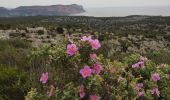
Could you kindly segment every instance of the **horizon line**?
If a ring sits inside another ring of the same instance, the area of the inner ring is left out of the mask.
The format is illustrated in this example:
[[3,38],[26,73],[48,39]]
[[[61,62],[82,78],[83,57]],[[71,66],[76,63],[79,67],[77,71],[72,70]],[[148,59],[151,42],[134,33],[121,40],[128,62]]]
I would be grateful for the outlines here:
[[104,8],[117,7],[170,7],[170,5],[149,5],[137,6],[133,5],[133,6],[128,5],[126,6],[85,6],[80,4],[76,4],[74,3],[72,4],[50,4],[52,5],[48,4],[44,5],[43,4],[39,5],[22,5],[14,7],[10,7],[0,6],[1,7],[9,9],[12,9],[24,6],[24,7],[37,6],[48,6],[61,5],[76,5],[83,6],[83,8]]

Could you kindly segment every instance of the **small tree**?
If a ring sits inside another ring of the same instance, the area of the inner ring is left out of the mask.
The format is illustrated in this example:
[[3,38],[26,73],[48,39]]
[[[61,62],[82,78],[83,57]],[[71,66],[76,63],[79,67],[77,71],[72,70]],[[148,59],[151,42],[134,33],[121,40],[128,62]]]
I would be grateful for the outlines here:
[[57,31],[59,34],[63,34],[64,32],[63,28],[61,27],[59,27],[58,26]]
[[44,34],[44,30],[39,30],[37,31],[38,35],[43,35]]

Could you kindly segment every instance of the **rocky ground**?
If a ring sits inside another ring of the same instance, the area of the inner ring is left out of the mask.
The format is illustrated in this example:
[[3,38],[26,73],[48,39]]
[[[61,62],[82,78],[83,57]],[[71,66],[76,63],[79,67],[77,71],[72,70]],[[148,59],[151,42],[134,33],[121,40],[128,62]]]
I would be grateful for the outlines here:
[[[166,51],[170,50],[170,42],[166,40],[165,40],[163,36],[156,36],[156,38],[147,38],[141,35],[128,35],[127,37],[123,36],[118,36],[112,33],[110,34],[109,35],[109,39],[105,39],[103,42],[103,44],[105,44],[111,48],[111,49],[110,53],[119,52],[137,52],[146,53],[147,51],[162,50],[166,50]],[[59,34],[55,31],[50,31],[43,27],[29,28],[27,26],[26,30],[18,30],[20,29],[12,30],[0,30],[0,39],[4,39],[17,38],[23,39],[33,44],[34,47],[40,47],[43,45],[53,45],[61,43],[63,40],[63,36],[65,35]],[[73,34],[71,34],[71,37],[78,38],[76,37],[81,37],[83,34],[79,32]],[[68,31],[66,30],[65,29],[64,34],[67,34]]]
[[33,43],[31,44],[35,47],[39,47],[46,44],[48,45],[49,44],[56,44],[60,42],[61,40],[62,42],[62,35],[57,34],[53,32],[49,33],[48,32],[45,28],[41,27],[36,27],[38,28],[28,28],[25,30],[17,30],[19,29],[13,30],[0,30],[0,39],[5,39],[16,38],[23,39],[31,43]]

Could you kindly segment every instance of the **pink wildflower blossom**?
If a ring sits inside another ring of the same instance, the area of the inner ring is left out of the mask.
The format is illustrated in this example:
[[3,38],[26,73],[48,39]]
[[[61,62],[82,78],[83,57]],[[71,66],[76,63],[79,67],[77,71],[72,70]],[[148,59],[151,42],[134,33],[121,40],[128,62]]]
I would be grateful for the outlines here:
[[90,66],[84,66],[84,68],[80,70],[80,74],[84,77],[82,78],[86,78],[91,75],[92,71],[89,67]]
[[157,88],[155,88],[150,91],[152,92],[150,93],[155,94],[159,97],[160,93],[159,89]]
[[48,72],[44,73],[42,73],[40,80],[40,82],[44,83],[43,84],[47,83],[48,79]]
[[90,58],[94,60],[94,58],[95,60],[97,56],[94,52],[93,54],[90,54]]
[[145,66],[144,67],[145,61],[146,60],[148,59],[145,57],[143,57],[141,56],[138,62],[132,65],[132,68],[140,68],[138,67],[144,68]]
[[140,66],[138,65],[140,64],[136,63],[132,65],[132,68],[138,68]]
[[144,61],[140,61],[132,65],[132,68],[140,68],[138,67],[144,68]]
[[153,73],[151,77],[152,79],[152,80],[156,82],[156,81],[160,80],[160,77],[158,73],[154,73],[154,75]]
[[79,91],[80,98],[84,98],[85,94],[84,90],[84,86],[82,85],[81,84]]
[[138,83],[136,87],[137,91],[141,90],[143,86],[143,83]]
[[102,67],[99,63],[95,63],[93,66],[93,73],[99,74],[101,72],[102,68]]
[[99,98],[95,95],[90,95],[90,100],[99,100]]
[[144,68],[144,61],[139,61],[138,64],[141,68]]
[[91,36],[86,37],[88,36],[83,36],[81,40],[82,41],[84,42],[89,41],[91,40]]
[[77,46],[74,44],[68,44],[67,47],[67,54],[69,54],[71,56],[75,55],[78,50]]
[[138,92],[137,95],[138,97],[142,97],[144,95],[143,92]]
[[92,47],[92,49],[95,49],[96,50],[100,48],[101,46],[98,40],[96,39],[94,40],[90,40],[90,43]]

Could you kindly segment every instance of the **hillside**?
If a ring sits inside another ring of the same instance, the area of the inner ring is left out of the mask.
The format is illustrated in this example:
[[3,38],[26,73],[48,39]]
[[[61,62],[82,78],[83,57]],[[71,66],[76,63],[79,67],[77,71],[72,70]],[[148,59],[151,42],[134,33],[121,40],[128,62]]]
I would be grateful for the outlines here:
[[85,11],[82,6],[75,4],[71,4],[73,5],[58,5],[42,6],[22,6],[9,10],[5,8],[1,7],[0,8],[0,17],[5,17],[20,16],[46,16],[65,15],[76,14],[80,13],[85,12]]

